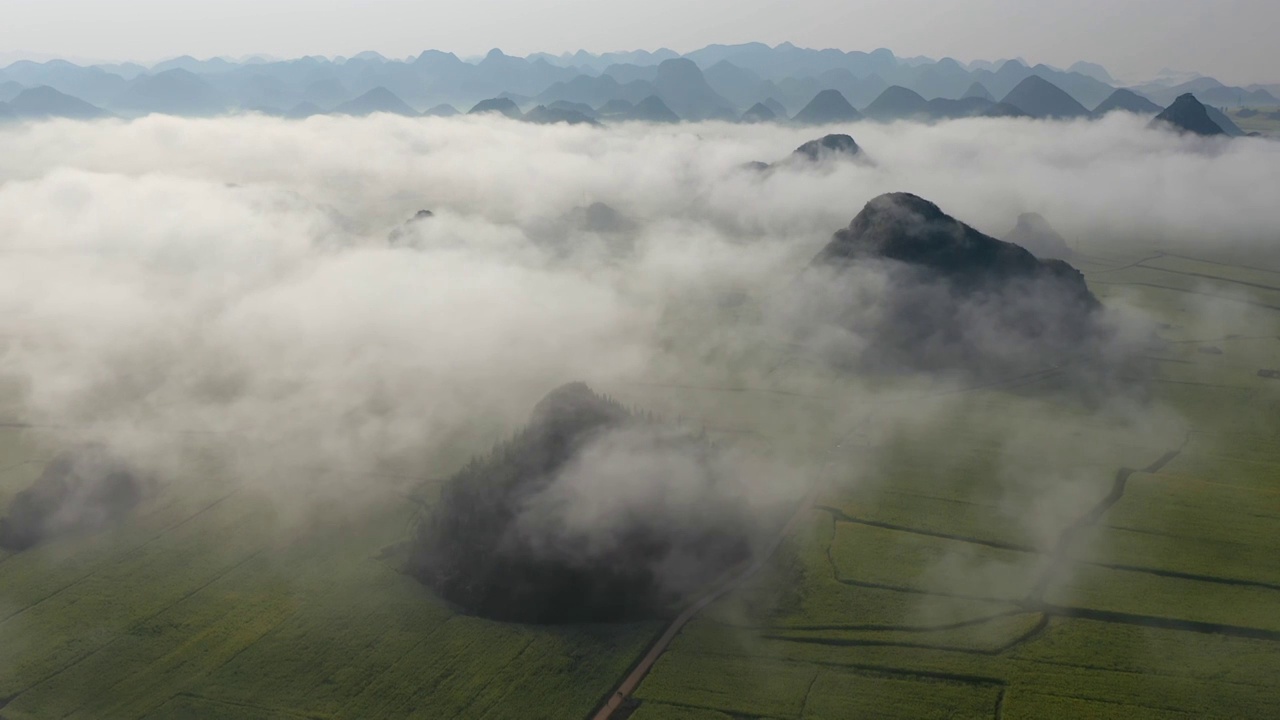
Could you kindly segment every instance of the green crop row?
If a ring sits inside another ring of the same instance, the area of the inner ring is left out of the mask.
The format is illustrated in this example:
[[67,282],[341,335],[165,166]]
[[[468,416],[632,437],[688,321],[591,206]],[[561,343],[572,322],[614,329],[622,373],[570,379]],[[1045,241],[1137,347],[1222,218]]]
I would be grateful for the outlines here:
[[[808,522],[777,553],[772,563],[750,583],[709,608],[705,615],[709,619],[708,628],[746,626],[765,628],[861,627],[902,628],[923,628],[971,621],[1007,613],[1017,608],[1007,602],[915,594],[888,589],[847,584],[837,580],[828,551],[836,534],[836,524],[829,513],[815,511],[810,513]],[[702,624],[694,623],[686,633],[695,633]]]
[[1080,669],[1113,671],[1135,675],[1156,675],[1226,683],[1233,686],[1246,685],[1269,689],[1280,671],[1280,654],[1274,641],[1211,635],[1175,630],[1077,619],[1057,618],[1035,642],[1026,644],[1009,655],[1017,659]]
[[801,716],[810,687],[820,673],[818,667],[773,660],[682,652],[663,654],[635,696],[642,701],[653,701],[711,709],[754,717],[795,718]]
[[1041,555],[847,522],[839,522],[830,549],[831,556],[839,581],[861,582],[938,594],[984,599],[1014,601],[1027,597],[1047,564],[1047,558]]
[[1280,550],[1280,539],[1275,536],[1276,523],[1280,521],[1280,479],[1276,488],[1266,489],[1226,485],[1200,479],[1162,473],[1157,475],[1137,474],[1131,477],[1124,497],[1108,513],[1103,521],[1109,526],[1141,531],[1169,534],[1194,540],[1217,541]]
[[919,647],[982,652],[995,652],[1036,631],[1043,623],[1044,617],[1041,613],[1027,612],[1001,615],[989,618],[980,618],[968,623],[935,630],[861,630],[839,629],[804,630],[778,630],[760,633],[763,638],[823,644],[870,645],[885,645],[907,647]]
[[922,678],[908,679],[901,676],[891,676],[823,670],[812,685],[801,717],[807,720],[838,720],[854,717],[890,720],[987,720],[992,717],[1001,689],[995,686]]
[[1151,617],[1175,621],[1180,620],[1280,632],[1280,591],[1253,587],[1227,585],[1180,578],[1159,576],[1148,573],[1077,564],[1069,567],[1048,589],[1044,600],[1053,605]]

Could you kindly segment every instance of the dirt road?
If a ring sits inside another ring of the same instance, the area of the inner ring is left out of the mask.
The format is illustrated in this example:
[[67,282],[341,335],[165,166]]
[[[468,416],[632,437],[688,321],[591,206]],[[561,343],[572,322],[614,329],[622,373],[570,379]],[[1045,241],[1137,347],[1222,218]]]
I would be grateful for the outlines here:
[[[795,513],[778,533],[764,553],[759,554],[755,560],[738,569],[731,570],[725,578],[713,584],[712,588],[693,603],[674,619],[665,631],[594,716],[594,720],[609,720],[645,677],[657,660],[687,623],[709,605],[727,593],[739,587],[761,569],[771,559],[783,542],[804,519],[807,511],[811,509],[826,484],[825,479],[815,483]],[[828,463],[828,472],[832,463]]]

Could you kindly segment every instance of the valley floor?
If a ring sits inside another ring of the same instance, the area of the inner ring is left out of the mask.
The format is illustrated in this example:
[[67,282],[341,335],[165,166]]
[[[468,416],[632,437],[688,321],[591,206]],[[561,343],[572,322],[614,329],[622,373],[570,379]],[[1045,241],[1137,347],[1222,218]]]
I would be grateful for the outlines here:
[[[627,386],[608,390],[659,412],[683,412],[723,438],[761,437],[831,459],[820,498],[763,571],[698,615],[674,640],[623,710],[634,720],[738,718],[1225,718],[1280,717],[1280,382],[1258,372],[1280,368],[1280,271],[1155,251],[1140,257],[1089,256],[1076,261],[1101,299],[1143,305],[1166,320],[1151,403],[1167,413],[1086,412],[1037,391],[1052,373],[1000,386],[937,394],[927,420],[894,413],[889,405],[846,413],[857,387],[810,393],[781,377],[777,388]],[[213,473],[178,495],[162,495],[128,527],[0,556],[0,716],[7,718],[578,718],[590,716],[662,631],[664,624],[533,628],[460,616],[397,569],[395,549],[418,505],[389,482],[358,524],[290,526],[286,511]],[[26,426],[17,408],[6,408],[0,430],[0,507],[39,474],[52,449],[73,439],[72,430]],[[1238,328],[1204,322],[1205,301],[1247,309]]]
[[[741,718],[1116,718],[1235,718],[1280,716],[1280,565],[1280,383],[1258,373],[1280,365],[1280,271],[1154,252],[1144,257],[1077,260],[1104,301],[1122,298],[1168,318],[1153,401],[1174,411],[1168,427],[1137,426],[1122,416],[1107,419],[1048,409],[1034,391],[990,391],[969,395],[951,421],[915,429],[873,480],[833,485],[767,573],[687,626],[636,693],[634,720]],[[1204,299],[1250,308],[1250,324],[1202,335]],[[995,478],[1014,471],[1041,478],[1047,507],[1017,503]],[[1009,437],[1027,431],[1047,441],[1020,445]]]

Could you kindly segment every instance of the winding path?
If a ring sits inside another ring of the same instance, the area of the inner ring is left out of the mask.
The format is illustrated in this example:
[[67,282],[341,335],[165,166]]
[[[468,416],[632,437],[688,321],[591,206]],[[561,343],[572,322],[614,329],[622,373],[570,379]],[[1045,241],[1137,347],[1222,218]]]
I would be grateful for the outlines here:
[[795,530],[815,503],[826,483],[821,480],[815,483],[796,511],[771,542],[766,551],[740,569],[733,569],[675,618],[646,654],[624,679],[600,709],[592,716],[594,720],[609,720],[647,675],[656,662],[687,623],[708,606],[729,592],[739,587],[765,566],[788,536]]

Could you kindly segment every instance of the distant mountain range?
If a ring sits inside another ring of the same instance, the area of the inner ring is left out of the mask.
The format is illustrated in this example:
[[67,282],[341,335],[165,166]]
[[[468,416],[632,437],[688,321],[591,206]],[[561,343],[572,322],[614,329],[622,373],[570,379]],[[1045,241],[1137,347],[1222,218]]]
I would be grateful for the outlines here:
[[512,57],[496,49],[472,62],[436,49],[399,60],[368,51],[349,58],[306,57],[290,60],[247,60],[176,58],[148,67],[132,63],[84,66],[61,60],[16,62],[0,70],[0,118],[138,116],[153,113],[199,116],[251,111],[298,118],[320,113],[444,115],[488,101],[507,99],[521,115],[541,105],[540,119],[662,119],[771,121],[797,118],[802,122],[841,122],[864,115],[881,120],[982,116],[1081,117],[1117,109],[1152,114],[1188,92],[1210,107],[1280,107],[1280,86],[1230,87],[1212,78],[1168,74],[1168,79],[1127,89],[1129,94],[1118,96],[1115,78],[1100,65],[1080,62],[1065,70],[1016,60],[962,63],[953,59],[901,58],[882,48],[871,52],[805,49],[786,42],[775,47],[752,42],[739,45],[713,45],[683,55],[667,50]]

